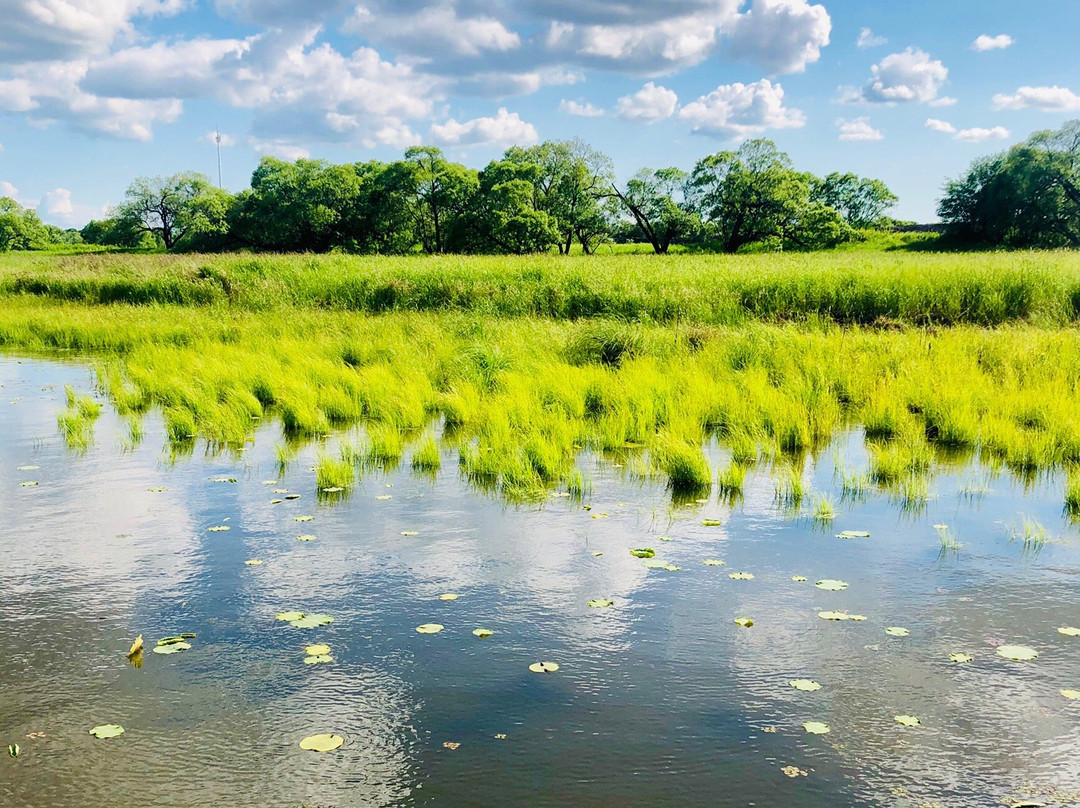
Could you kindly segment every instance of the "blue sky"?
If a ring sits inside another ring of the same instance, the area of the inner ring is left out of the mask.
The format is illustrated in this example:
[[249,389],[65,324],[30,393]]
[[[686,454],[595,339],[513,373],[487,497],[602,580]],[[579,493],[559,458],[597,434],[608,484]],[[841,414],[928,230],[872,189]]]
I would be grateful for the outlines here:
[[0,195],[11,195],[61,226],[79,226],[121,200],[127,184],[136,176],[199,170],[216,177],[214,129],[223,132],[224,186],[243,189],[260,155],[311,156],[339,162],[395,159],[410,143],[436,143],[453,159],[480,167],[512,144],[579,137],[611,155],[623,179],[644,166],[690,168],[698,158],[756,136],[774,139],[805,171],[853,171],[882,179],[902,198],[896,216],[930,222],[942,181],[963,171],[973,159],[1080,116],[1080,4],[1074,0],[907,2],[860,0],[451,0],[0,0]]

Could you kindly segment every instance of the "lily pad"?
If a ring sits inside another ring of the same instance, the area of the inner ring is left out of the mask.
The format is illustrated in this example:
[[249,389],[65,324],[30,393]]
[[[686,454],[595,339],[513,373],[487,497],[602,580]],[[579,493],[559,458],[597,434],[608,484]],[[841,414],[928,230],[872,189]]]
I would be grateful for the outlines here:
[[416,629],[417,632],[423,634],[435,634],[440,632],[444,629],[444,625],[433,623],[419,625]]
[[153,650],[154,654],[166,655],[170,655],[182,652],[191,649],[191,644],[183,641],[177,642],[165,645],[157,645]]
[[964,653],[954,653],[949,655],[949,660],[954,663],[961,664],[971,663],[974,659],[974,656]]
[[321,489],[322,492],[331,494],[336,493],[340,493],[345,490],[343,487],[333,486]]
[[477,637],[483,639],[492,636],[494,632],[486,628],[481,627],[473,630],[472,634]]
[[786,766],[781,768],[781,772],[786,776],[790,778],[796,778],[802,776],[808,776],[808,771],[802,770],[795,766]]
[[335,618],[329,615],[323,614],[314,614],[312,615],[306,615],[301,618],[291,621],[290,625],[295,628],[308,629],[320,627],[328,624],[334,622]]
[[1058,633],[1065,636],[1074,637],[1080,637],[1080,628],[1068,626],[1064,627],[1060,627],[1057,629]]
[[324,753],[336,750],[342,746],[344,742],[344,738],[340,735],[328,734],[319,734],[304,738],[299,743],[300,748],[309,751]]
[[259,566],[264,564],[264,561],[257,559],[251,559],[244,562],[246,566]]
[[559,670],[559,666],[557,663],[544,661],[534,663],[529,666],[529,670],[535,673],[552,673]]
[[715,559],[707,559],[702,562],[703,565],[708,566],[714,567],[725,566],[725,562],[723,560]]
[[859,531],[847,530],[840,533],[835,537],[842,539],[849,539],[868,538],[872,535],[867,531]]
[[300,499],[302,495],[293,493],[294,494],[289,494],[284,497],[285,500],[290,501],[294,501]]
[[842,591],[848,588],[848,583],[843,581],[830,579],[824,579],[816,582],[815,586],[820,589],[827,591]]
[[25,481],[19,483],[19,487],[24,488],[32,487],[36,487],[40,484],[36,481]]
[[307,646],[305,649],[305,653],[309,656],[320,656],[329,654],[331,650],[330,646],[323,644],[313,644]]
[[808,733],[818,735],[822,735],[830,733],[831,729],[827,723],[810,721],[812,722],[805,722],[803,725],[804,730]]
[[392,495],[379,495],[374,498],[378,501],[384,501],[392,499]]
[[280,621],[291,622],[304,618],[304,613],[297,611],[286,611],[277,614],[276,619]]
[[418,531],[405,530],[407,531],[401,531],[400,534],[405,537],[414,537],[420,535]]
[[163,493],[167,491],[167,487],[160,487],[148,488],[147,491],[151,493]]
[[273,505],[282,504],[283,500],[279,498],[274,499],[270,500],[269,504]]
[[19,466],[17,470],[22,471],[32,471],[39,470],[41,466],[33,465],[25,465],[23,466]]
[[922,723],[918,717],[910,715],[898,715],[894,717],[894,721],[898,724],[908,727],[918,726]]
[[1064,689],[1060,691],[1061,695],[1067,699],[1072,700],[1080,700],[1080,690],[1070,689]]
[[831,621],[844,621],[851,620],[852,616],[845,612],[837,611],[822,611],[818,613],[819,618]]
[[746,572],[734,572],[729,575],[730,578],[734,580],[754,580],[754,575],[750,573]]
[[308,665],[322,664],[332,662],[333,660],[332,656],[325,654],[321,654],[317,655],[309,655],[304,659],[304,663]]
[[602,599],[595,599],[588,601],[587,605],[591,608],[606,608],[615,605],[613,600],[600,598]]
[[88,731],[92,735],[100,739],[105,739],[117,737],[125,733],[123,726],[112,724],[96,726]]
[[314,520],[314,516],[308,515],[298,516],[294,517],[294,521],[299,522],[309,522]]
[[651,569],[665,569],[669,566],[667,561],[657,558],[646,558],[640,563],[645,567]]
[[999,656],[1015,661],[1030,661],[1035,660],[1038,656],[1037,651],[1031,647],[1018,645],[1004,645],[997,648],[996,651]]
[[230,530],[230,526],[214,526],[209,528],[209,532],[225,532]]
[[807,582],[808,578],[805,576],[796,575],[791,577],[792,582]]
[[722,526],[722,521],[718,519],[702,519],[701,525],[706,527],[717,527]]
[[673,572],[676,571],[680,571],[681,567],[677,565],[671,564],[670,563],[663,565],[662,569]]
[[754,621],[752,619],[745,617],[739,617],[734,620],[734,623],[738,626],[745,628],[748,628],[754,625]]
[[669,536],[660,536],[659,535],[658,540],[664,542],[669,542],[673,541],[673,538]]
[[910,632],[908,629],[900,627],[889,627],[885,629],[886,635],[897,637],[904,637],[909,636]]
[[806,692],[814,692],[822,689],[822,685],[814,680],[804,679],[798,679],[789,681],[790,686],[798,690]]
[[317,540],[317,536],[310,534],[305,534],[297,536],[297,541],[306,542],[311,542]]
[[630,555],[635,557],[645,559],[655,557],[655,550],[651,548],[640,548],[636,549],[630,550]]
[[600,557],[604,555],[603,552],[599,551],[594,551],[592,554],[593,557]]
[[460,595],[453,593],[447,593],[439,595],[439,600],[444,601],[453,601],[458,599]]

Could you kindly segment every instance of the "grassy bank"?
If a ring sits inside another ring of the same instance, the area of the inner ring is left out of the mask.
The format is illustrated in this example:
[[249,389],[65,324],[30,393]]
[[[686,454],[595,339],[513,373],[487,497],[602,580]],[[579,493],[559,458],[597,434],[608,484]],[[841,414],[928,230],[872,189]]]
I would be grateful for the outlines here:
[[774,322],[819,319],[841,324],[994,325],[1021,322],[1048,325],[1072,324],[1080,315],[1080,254],[1063,252],[938,254],[854,252],[780,255],[716,256],[473,257],[393,258],[332,256],[166,255],[5,256],[0,262],[0,297],[25,296],[94,304],[222,306],[253,311],[305,308],[368,313],[459,311],[491,318],[573,319],[607,317],[643,323],[730,326],[756,320]]
[[[1026,476],[1051,468],[1080,466],[1080,341],[1060,309],[1052,316],[1045,289],[1039,326],[1020,320],[993,329],[967,324],[944,328],[842,326],[813,312],[793,323],[753,317],[745,309],[727,325],[688,316],[666,324],[598,318],[578,319],[505,315],[498,308],[520,298],[509,284],[494,305],[460,281],[474,306],[466,311],[364,313],[348,306],[293,305],[295,299],[314,300],[321,276],[329,287],[342,281],[334,267],[346,267],[358,283],[364,265],[302,259],[257,259],[294,268],[286,279],[232,280],[232,304],[211,293],[200,303],[181,294],[178,303],[101,304],[102,295],[69,295],[72,288],[103,290],[124,271],[135,273],[130,288],[163,289],[185,277],[201,259],[119,258],[123,262],[97,276],[84,260],[68,278],[63,260],[1,264],[0,349],[89,355],[118,411],[133,418],[155,406],[162,409],[172,443],[183,448],[196,435],[221,446],[239,446],[263,417],[279,418],[287,435],[303,439],[359,423],[367,426],[359,443],[319,461],[327,482],[348,482],[367,467],[411,462],[420,471],[439,465],[439,450],[453,454],[468,478],[513,500],[542,497],[551,487],[584,485],[573,464],[583,448],[619,455],[635,474],[665,478],[678,493],[699,494],[715,484],[725,497],[737,496],[746,466],[762,458],[776,465],[778,498],[792,501],[802,458],[849,425],[865,425],[871,459],[869,468],[852,470],[853,479],[887,488],[905,501],[923,498],[938,453],[968,453]],[[736,284],[739,267],[790,285],[827,283],[808,272],[738,259],[728,264],[693,263],[672,297],[692,307],[711,300],[705,282]],[[660,306],[683,266],[680,260],[624,264],[622,282],[609,292],[613,300],[626,300],[630,290]],[[1073,272],[1072,255],[978,256],[968,271],[956,256],[952,273],[967,282],[1011,261],[1016,283],[1028,283],[1028,273]],[[528,261],[454,263],[447,277],[472,271],[481,287],[527,273]],[[872,268],[885,288],[930,289],[949,285],[914,262],[890,281],[881,255]],[[616,275],[615,265],[538,261],[552,277],[564,272],[604,294],[598,274]],[[387,279],[398,266],[409,277],[446,285],[433,262],[389,262],[376,270]],[[701,447],[714,438],[729,450],[723,469],[711,469]],[[232,279],[249,258],[221,258],[218,265]],[[861,270],[842,261],[823,275],[839,279]],[[18,278],[42,288],[38,294],[15,293]],[[306,271],[318,272],[294,290],[289,284]],[[649,285],[649,272],[659,273],[658,288]]]

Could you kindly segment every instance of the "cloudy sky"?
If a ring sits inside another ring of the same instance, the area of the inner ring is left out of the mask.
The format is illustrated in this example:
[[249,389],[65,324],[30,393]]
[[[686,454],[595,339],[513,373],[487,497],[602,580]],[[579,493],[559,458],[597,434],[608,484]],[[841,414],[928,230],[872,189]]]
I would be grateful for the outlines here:
[[312,156],[340,162],[395,158],[411,143],[437,143],[453,158],[480,167],[510,144],[580,137],[612,155],[623,178],[646,166],[692,166],[698,157],[754,137],[772,137],[802,168],[821,173],[842,169],[882,178],[901,196],[900,217],[930,221],[943,178],[962,172],[972,159],[1080,115],[1080,4],[1073,0],[933,0],[638,0],[0,0],[0,195],[12,195],[56,224],[78,226],[120,198],[132,177],[195,169],[217,177],[213,131],[221,130],[225,187],[242,189],[261,155]]

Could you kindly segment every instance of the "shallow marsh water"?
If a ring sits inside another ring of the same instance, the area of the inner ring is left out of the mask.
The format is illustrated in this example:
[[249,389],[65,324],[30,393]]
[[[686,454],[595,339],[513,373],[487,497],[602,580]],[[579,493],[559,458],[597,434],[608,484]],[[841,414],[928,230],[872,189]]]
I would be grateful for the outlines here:
[[[435,480],[402,470],[365,476],[347,498],[332,506],[317,500],[310,445],[278,476],[279,426],[266,424],[241,456],[203,452],[170,463],[159,419],[148,415],[141,444],[123,451],[127,425],[107,409],[95,427],[95,445],[82,457],[65,448],[55,426],[67,383],[88,392],[94,380],[85,366],[6,357],[0,362],[0,745],[21,744],[19,758],[0,757],[0,805],[57,807],[143,803],[158,806],[865,806],[994,805],[1028,798],[1065,806],[1080,800],[1080,701],[1066,701],[1059,690],[1080,688],[1080,638],[1061,636],[1057,627],[1080,624],[1080,541],[1061,513],[1061,481],[1052,477],[1029,486],[972,467],[938,475],[925,510],[906,513],[883,492],[841,503],[834,454],[855,469],[867,461],[858,435],[850,435],[806,468],[807,489],[832,494],[839,514],[826,528],[778,510],[767,467],[750,473],[743,502],[732,510],[715,500],[673,510],[663,485],[640,484],[611,462],[582,461],[593,482],[589,511],[563,497],[538,506],[509,507],[468,487],[449,452]],[[181,632],[196,632],[192,650],[172,656],[148,654],[141,670],[128,665],[124,653],[137,633],[153,642]],[[1033,555],[1009,537],[1026,516],[1058,538]],[[299,739],[323,731],[344,735],[343,748],[323,756],[299,749]],[[274,618],[291,609],[334,615],[335,623],[308,631]],[[1040,654],[1034,663],[1009,662],[994,653],[1004,643],[1032,645]],[[647,569],[627,551],[649,546],[680,571]],[[330,644],[333,663],[304,665],[304,646]],[[828,622],[816,616],[824,608],[865,614],[866,622]],[[86,730],[109,722],[125,726],[123,737],[97,741]],[[943,554],[935,525],[943,522],[964,548]],[[554,675],[534,675],[527,666],[544,659],[561,665]],[[787,684],[802,677],[817,680],[823,689],[803,694]],[[813,582],[827,578],[849,582],[845,592],[822,591]],[[959,492],[974,479],[991,490],[973,498]],[[828,722],[830,735],[808,735],[805,721]],[[868,539],[835,539],[841,530],[869,530]],[[270,506],[278,487],[302,497]],[[440,634],[418,635],[416,625],[445,624]],[[922,724],[906,729],[892,719],[915,714]],[[592,598],[612,598],[611,609],[588,608]],[[969,665],[948,662],[959,651],[976,657]],[[888,637],[889,626],[908,628],[908,637]],[[495,634],[480,640],[470,632],[483,625]]]

